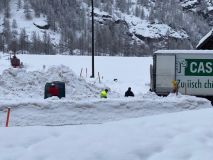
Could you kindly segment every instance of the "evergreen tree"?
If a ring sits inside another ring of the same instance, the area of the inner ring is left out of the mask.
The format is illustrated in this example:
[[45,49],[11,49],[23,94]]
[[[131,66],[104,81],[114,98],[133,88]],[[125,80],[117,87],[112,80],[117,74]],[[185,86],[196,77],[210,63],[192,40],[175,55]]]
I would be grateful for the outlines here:
[[15,19],[13,19],[12,23],[12,27],[13,29],[17,29],[17,23]]
[[15,55],[16,53],[16,52],[18,49],[18,45],[17,38],[15,37],[13,37],[9,44],[9,45],[8,49],[11,50]]
[[56,52],[54,52],[50,37],[50,35],[45,31],[43,35],[43,47],[42,48],[44,53],[50,55],[50,54],[54,54]]
[[10,16],[10,0],[6,0],[8,1],[5,1],[5,10],[4,15],[6,18],[10,18],[11,14]]
[[25,1],[24,5],[24,9],[25,17],[27,20],[31,20],[32,19],[30,7],[28,2]]
[[[204,34],[211,29],[207,23],[205,18],[204,20],[201,16],[207,16],[209,21],[211,18],[207,12],[207,8],[210,2],[204,1],[199,1],[197,9],[198,14],[191,12],[185,12],[183,11],[179,0],[169,0],[165,1],[149,0],[139,0],[135,1],[129,0],[94,0],[94,6],[102,11],[109,13],[109,18],[103,18],[101,14],[97,13],[95,15],[95,43],[96,51],[100,54],[106,53],[112,55],[123,53],[127,56],[134,55],[141,55],[156,49],[165,47],[170,49],[176,47],[181,49],[181,44],[183,48],[191,47],[190,40],[194,47]],[[42,14],[47,16],[47,24],[50,24],[50,29],[61,35],[60,46],[60,51],[64,51],[68,50],[72,55],[73,49],[80,49],[82,54],[88,54],[91,50],[91,0],[56,0],[52,1],[48,0],[17,0],[17,9],[24,8],[24,12],[27,19],[31,19],[32,15],[31,9],[35,10],[35,15],[39,16]],[[133,14],[142,19],[148,19],[150,25],[154,24],[166,24],[172,28],[171,32],[177,31],[180,32],[185,32],[189,35],[190,41],[186,39],[177,39],[169,34],[156,39],[151,38],[147,40],[146,37],[140,36],[140,44],[135,40],[134,33],[129,33],[129,25],[125,21],[125,14],[129,14]],[[8,44],[12,44],[14,37],[18,40],[19,47],[24,49],[20,42],[22,36],[17,36],[16,22],[13,21],[10,28],[9,18],[10,16],[10,0],[0,0],[0,13],[4,14],[3,32],[0,36],[0,46],[3,46],[3,39]],[[34,40],[27,44],[32,53],[42,53],[50,54],[54,53],[54,46],[51,42],[50,37],[46,31],[42,40],[37,33],[33,33],[32,38]]]
[[31,35],[32,35],[31,38],[30,52],[33,54],[37,54],[41,53],[41,48],[42,46],[40,44],[40,38],[34,30]]
[[5,39],[5,43],[8,44],[9,44],[12,38],[12,36],[10,24],[9,20],[6,18],[4,18],[4,22],[3,25],[4,23],[3,30],[3,34]]
[[22,0],[18,0],[17,4],[17,8],[18,10],[22,8]]
[[22,54],[24,50],[28,50],[28,42],[29,44],[28,39],[28,35],[26,34],[26,30],[24,29],[22,29],[20,33],[19,40],[19,49],[22,50]]

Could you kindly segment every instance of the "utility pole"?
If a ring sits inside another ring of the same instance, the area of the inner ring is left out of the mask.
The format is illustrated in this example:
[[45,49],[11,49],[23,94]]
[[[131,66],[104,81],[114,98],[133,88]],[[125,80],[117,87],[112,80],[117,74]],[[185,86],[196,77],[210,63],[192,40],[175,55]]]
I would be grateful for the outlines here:
[[94,68],[94,58],[95,50],[94,46],[95,48],[94,41],[94,5],[93,0],[91,0],[92,11],[91,15],[92,13],[92,75],[89,77],[94,78],[95,77]]
[[4,55],[4,49],[5,51],[4,45],[5,47],[5,40],[4,33],[1,33],[2,43],[2,51]]

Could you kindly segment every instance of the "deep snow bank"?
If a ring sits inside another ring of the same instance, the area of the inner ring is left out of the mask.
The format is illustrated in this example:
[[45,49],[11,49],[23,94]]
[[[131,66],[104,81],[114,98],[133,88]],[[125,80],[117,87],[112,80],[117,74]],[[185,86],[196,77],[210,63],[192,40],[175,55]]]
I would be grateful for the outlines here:
[[91,98],[80,100],[59,99],[54,97],[44,100],[30,99],[26,99],[22,101],[0,101],[0,125],[3,126],[5,125],[6,113],[5,111],[7,107],[11,107],[12,112],[11,113],[10,126],[19,126],[42,125],[63,125],[84,124],[88,124],[101,123],[118,120],[160,114],[183,111],[189,110],[193,110],[211,107],[211,103],[207,100],[203,98],[199,98],[191,96],[179,95],[172,94],[167,97],[160,97],[152,93],[148,93],[134,98],[107,98],[109,99]]
[[18,98],[37,98],[42,99],[44,96],[44,89],[45,85],[47,82],[56,81],[60,81],[65,82],[66,88],[66,97],[69,98],[76,98],[95,97],[99,96],[99,93],[101,89],[102,88],[95,85],[96,84],[86,82],[85,80],[78,77],[70,68],[63,65],[59,65],[61,66],[53,66],[46,70],[38,71],[27,71],[24,69],[17,69],[11,68],[4,70],[2,74],[0,76],[0,90],[1,94],[0,99],[8,100],[12,100]]

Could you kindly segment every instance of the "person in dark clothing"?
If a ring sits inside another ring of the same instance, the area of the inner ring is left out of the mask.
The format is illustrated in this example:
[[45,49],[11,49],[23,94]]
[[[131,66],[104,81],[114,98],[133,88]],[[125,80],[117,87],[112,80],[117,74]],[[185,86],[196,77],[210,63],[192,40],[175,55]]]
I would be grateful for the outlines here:
[[131,87],[129,87],[127,91],[125,93],[125,97],[129,97],[130,96],[134,97],[134,93],[131,91]]
[[48,94],[51,96],[59,96],[59,89],[54,85],[56,84],[52,83],[48,90]]
[[20,67],[20,59],[17,58],[15,54],[11,59],[11,64],[14,68],[19,67]]

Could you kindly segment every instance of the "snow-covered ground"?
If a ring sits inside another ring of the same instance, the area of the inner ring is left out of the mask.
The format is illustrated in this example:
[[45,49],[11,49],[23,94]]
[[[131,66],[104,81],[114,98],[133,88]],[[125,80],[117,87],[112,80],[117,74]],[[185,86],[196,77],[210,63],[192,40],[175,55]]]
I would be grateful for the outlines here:
[[42,127],[38,126],[34,127],[22,127],[0,128],[0,154],[1,160],[59,160],[57,159],[68,160],[72,159],[79,160],[160,160],[211,160],[213,156],[213,127],[212,129],[213,122],[212,109],[204,109],[196,111],[182,112],[153,116],[135,119],[130,119],[118,122],[114,122],[102,124],[90,125],[69,126],[51,127]]
[[[11,68],[7,54],[0,54],[0,155],[0,160],[16,159],[19,160],[52,160],[61,159],[66,160],[70,159],[83,160],[91,159],[96,160],[134,160],[143,159],[147,160],[164,159],[191,160],[204,159],[210,160],[212,156],[211,150],[213,149],[212,137],[213,131],[211,128],[212,122],[212,113],[211,104],[208,100],[191,96],[170,94],[168,97],[160,97],[149,91],[149,67],[152,62],[152,57],[95,57],[95,73],[96,77],[94,79],[88,78],[91,74],[91,57],[71,56],[53,55],[55,56],[33,55],[18,55],[24,65],[23,69]],[[59,80],[65,82],[66,86],[66,97],[61,99],[53,97],[44,100],[44,87],[46,82],[54,81]],[[10,128],[5,128],[6,111],[7,107],[11,107]],[[107,99],[100,99],[99,94],[102,88],[110,89],[109,95]],[[135,97],[125,98],[124,93],[128,87],[132,87]],[[98,77],[98,71],[100,75],[100,83]],[[82,73],[80,78],[81,69]]]

